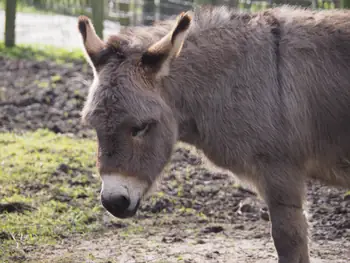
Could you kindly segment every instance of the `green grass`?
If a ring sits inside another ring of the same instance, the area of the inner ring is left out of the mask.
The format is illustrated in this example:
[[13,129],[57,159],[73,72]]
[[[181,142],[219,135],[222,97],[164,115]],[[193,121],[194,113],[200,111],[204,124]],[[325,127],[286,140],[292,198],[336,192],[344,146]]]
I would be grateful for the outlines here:
[[[35,253],[40,253],[41,245],[54,245],[61,241],[68,242],[75,237],[79,240],[103,234],[109,227],[105,220],[111,223],[120,221],[110,216],[108,220],[103,216],[107,213],[100,203],[99,194],[101,185],[100,180],[96,175],[97,171],[95,166],[96,142],[91,139],[80,139],[65,135],[58,135],[46,130],[40,129],[34,132],[26,132],[21,134],[7,133],[0,133],[0,235],[0,262],[48,262],[40,260],[30,261]],[[117,231],[122,239],[133,235],[147,233],[147,223],[143,225],[138,224],[138,220],[128,219],[121,222],[127,226]],[[176,217],[194,215],[195,211],[178,204]],[[75,262],[75,257],[88,255],[57,255],[54,262]],[[164,193],[159,192],[149,199],[150,206],[163,197]],[[166,214],[158,223],[158,226],[172,220],[172,216]],[[198,213],[197,217],[202,220],[206,218],[202,213]],[[176,202],[175,198],[169,201]]]
[[23,248],[33,245],[46,244],[51,244],[63,237],[78,233],[88,233],[100,229],[103,210],[98,199],[100,186],[99,179],[92,175],[95,171],[95,143],[87,139],[74,139],[67,136],[62,136],[43,130],[21,134],[19,136],[11,133],[0,133],[0,158],[1,162],[0,177],[0,204],[21,204],[25,207],[32,207],[28,210],[15,212],[11,211],[0,213],[0,251],[0,262],[7,262],[19,257],[24,253]]
[[82,50],[77,48],[69,50],[64,48],[58,48],[53,46],[47,45],[42,45],[38,44],[36,45],[32,44],[28,45],[24,44],[18,44],[14,47],[9,48],[5,46],[3,42],[0,42],[0,57],[13,58],[27,59],[31,60],[40,61],[48,60],[53,61],[59,64],[81,60],[85,61],[84,56]]

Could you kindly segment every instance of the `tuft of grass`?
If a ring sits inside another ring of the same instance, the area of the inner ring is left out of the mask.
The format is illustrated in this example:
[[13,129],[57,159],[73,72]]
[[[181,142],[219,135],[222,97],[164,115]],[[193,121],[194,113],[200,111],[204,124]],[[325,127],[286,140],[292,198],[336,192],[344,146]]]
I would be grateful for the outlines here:
[[0,215],[0,262],[22,261],[26,250],[34,245],[47,244],[54,244],[58,240],[73,234],[89,233],[101,229],[103,212],[99,199],[100,181],[94,174],[95,170],[95,143],[88,139],[75,139],[66,135],[58,135],[46,130],[39,130],[18,135],[11,133],[0,133]]
[[350,197],[350,190],[348,191],[344,194],[344,198],[346,198]]
[[79,61],[84,61],[84,55],[82,51],[77,48],[69,50],[64,48],[60,48],[48,45],[34,44],[26,45],[28,44],[18,44],[13,47],[6,47],[4,43],[0,41],[0,57],[12,58],[21,59],[25,59],[37,61],[41,61],[48,60],[53,61],[59,64],[70,62]]

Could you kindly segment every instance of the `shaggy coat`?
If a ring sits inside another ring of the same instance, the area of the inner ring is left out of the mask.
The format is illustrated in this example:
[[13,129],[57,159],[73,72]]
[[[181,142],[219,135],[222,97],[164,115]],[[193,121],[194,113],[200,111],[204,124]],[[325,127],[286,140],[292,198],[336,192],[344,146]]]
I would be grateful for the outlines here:
[[105,42],[98,38],[90,21],[85,17],[79,18],[79,28],[83,38],[86,57],[94,71],[95,78],[82,113],[84,121],[88,123],[96,130],[99,148],[98,165],[103,184],[101,196],[103,206],[115,216],[123,218],[134,215],[142,199],[169,160],[176,141],[183,141],[201,149],[212,162],[219,166],[230,170],[239,177],[254,184],[268,205],[272,226],[272,234],[280,263],[309,263],[307,223],[303,213],[304,184],[307,177],[319,179],[329,184],[350,187],[350,12],[342,10],[314,11],[285,6],[250,14],[228,9],[224,7],[205,7],[180,15],[178,19],[159,22],[153,26],[126,28]]

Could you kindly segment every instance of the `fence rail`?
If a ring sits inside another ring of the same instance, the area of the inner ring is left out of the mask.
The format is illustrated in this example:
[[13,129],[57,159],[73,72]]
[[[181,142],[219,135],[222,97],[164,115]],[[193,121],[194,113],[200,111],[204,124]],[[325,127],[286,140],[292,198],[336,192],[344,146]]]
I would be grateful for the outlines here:
[[[164,19],[189,9],[196,5],[210,4],[213,5],[225,5],[237,8],[241,10],[255,11],[267,8],[272,6],[284,4],[296,5],[306,7],[311,7],[315,9],[329,9],[345,7],[350,7],[350,0],[0,0],[0,6],[4,7],[11,10],[11,6],[17,6],[17,10],[24,8],[35,8],[35,10],[60,14],[76,16],[83,14],[93,18],[97,34],[102,37],[103,27],[103,20],[109,20],[119,22],[121,26],[136,25],[149,25],[155,21]],[[6,22],[5,41],[9,46],[14,45],[15,14],[12,13],[6,14]]]

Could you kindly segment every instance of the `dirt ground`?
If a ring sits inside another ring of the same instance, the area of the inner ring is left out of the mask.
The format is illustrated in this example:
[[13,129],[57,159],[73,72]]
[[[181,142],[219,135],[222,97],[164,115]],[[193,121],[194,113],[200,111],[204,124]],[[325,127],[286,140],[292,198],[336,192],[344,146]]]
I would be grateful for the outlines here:
[[[258,262],[265,263],[276,262],[276,255],[269,232],[270,228],[265,204],[246,185],[242,186],[231,173],[213,167],[196,149],[180,144],[175,153],[169,166],[157,186],[164,194],[154,202],[150,197],[144,202],[135,218],[127,220],[113,220],[106,212],[105,219],[109,226],[104,232],[65,237],[58,245],[36,247],[29,254],[33,262],[220,262],[242,263]],[[47,128],[57,133],[71,133],[78,137],[94,137],[93,132],[80,124],[79,114],[93,75],[85,63],[76,62],[73,66],[59,65],[49,62],[36,62],[0,58],[0,131],[13,131],[18,132],[40,128]],[[345,196],[347,189],[339,189],[325,186],[317,182],[308,182],[307,202],[310,227],[310,242],[312,263],[344,263],[350,261],[350,196]]]

